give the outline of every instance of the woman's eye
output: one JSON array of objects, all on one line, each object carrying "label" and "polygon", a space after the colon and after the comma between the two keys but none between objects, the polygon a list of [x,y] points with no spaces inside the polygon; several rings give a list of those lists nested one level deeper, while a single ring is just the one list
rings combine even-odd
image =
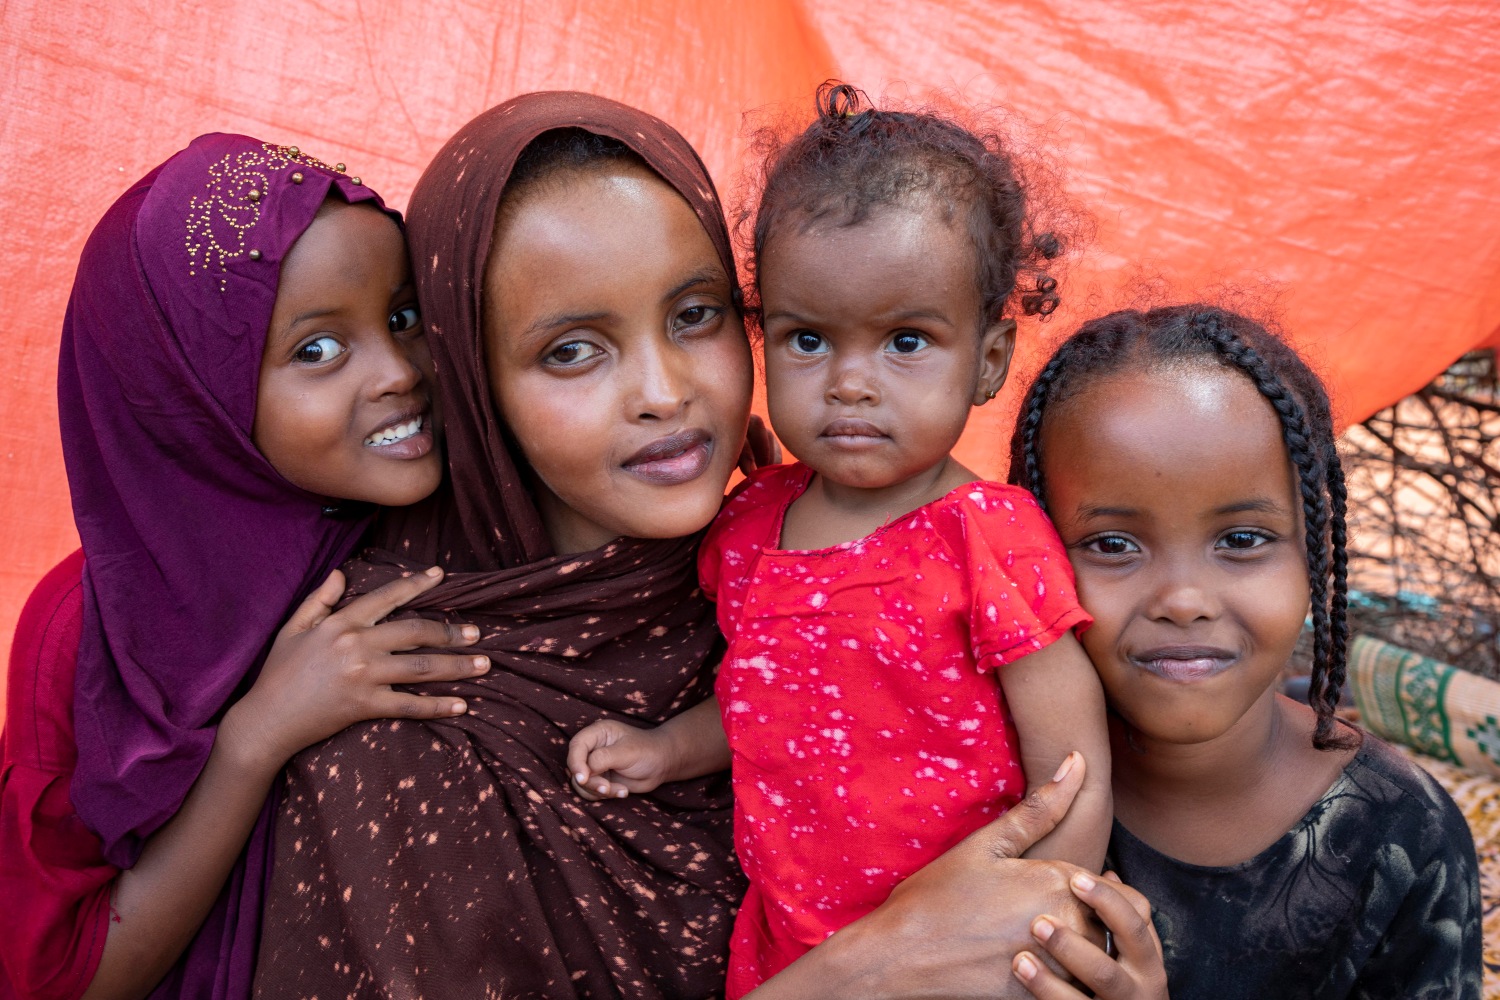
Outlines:
[{"label": "woman's eye", "polygon": [[704,305],[696,305],[683,310],[677,317],[679,325],[689,327],[702,325],[717,315],[719,310],[715,307]]},{"label": "woman's eye", "polygon": [[346,348],[334,337],[327,335],[322,335],[299,346],[292,357],[296,362],[304,364],[316,364],[325,363],[345,352]]},{"label": "woman's eye", "polygon": [[1086,547],[1095,552],[1106,555],[1122,555],[1138,551],[1136,544],[1129,539],[1119,535],[1103,535],[1086,542]]},{"label": "woman's eye", "polygon": [[895,335],[890,342],[890,350],[896,353],[908,354],[917,352],[928,344],[927,338],[920,334],[909,332],[903,332]]},{"label": "woman's eye", "polygon": [[798,331],[791,339],[791,344],[796,353],[809,354],[823,353],[826,349],[826,342],[821,335],[808,331]]},{"label": "woman's eye", "polygon": [[421,321],[421,315],[419,309],[415,306],[407,306],[392,313],[388,319],[389,330],[393,333],[400,333],[409,331],[417,327]]},{"label": "woman's eye", "polygon": [[1253,549],[1265,544],[1271,540],[1260,532],[1246,530],[1230,531],[1220,539],[1220,545],[1225,548],[1239,550]]},{"label": "woman's eye", "polygon": [[585,341],[570,341],[562,344],[553,349],[546,357],[546,361],[551,364],[561,366],[574,366],[601,353],[600,349],[595,345]]}]

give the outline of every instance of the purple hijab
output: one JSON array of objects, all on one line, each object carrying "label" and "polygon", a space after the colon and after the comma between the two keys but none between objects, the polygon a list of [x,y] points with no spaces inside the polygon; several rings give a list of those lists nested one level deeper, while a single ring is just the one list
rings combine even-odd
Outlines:
[{"label": "purple hijab", "polygon": [[[102,838],[105,858],[122,869],[135,864],[146,839],[176,813],[207,760],[222,713],[251,684],[280,625],[301,598],[348,554],[367,522],[324,515],[330,501],[290,485],[260,454],[251,439],[262,351],[277,291],[281,262],[328,196],[385,207],[373,190],[296,150],[237,135],[201,136],[128,190],[108,211],[85,244],[64,322],[59,369],[59,403],[63,446],[75,518],[84,549],[84,624],[76,677],[74,715],[79,758],[70,793],[79,817]],[[154,996],[234,998],[248,995],[270,845],[269,802],[235,871],[197,938]]]}]

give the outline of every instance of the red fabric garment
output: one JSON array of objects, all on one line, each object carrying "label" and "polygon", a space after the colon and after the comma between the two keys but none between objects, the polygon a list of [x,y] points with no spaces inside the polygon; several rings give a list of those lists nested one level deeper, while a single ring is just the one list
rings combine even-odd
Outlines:
[{"label": "red fabric garment", "polygon": [[104,860],[100,840],[81,823],[68,794],[77,756],[73,721],[74,679],[83,616],[83,554],[80,549],[54,568],[36,587],[23,609],[11,651],[5,723],[0,739],[0,939],[0,1000],[23,997],[38,1000],[73,1000],[84,992],[97,970],[108,930],[110,889],[118,870]]},{"label": "red fabric garment", "polygon": [[812,470],[799,464],[762,470],[730,500],[710,530],[699,557],[703,589],[718,602],[718,622],[730,643],[716,685],[733,759],[736,849],[752,885],[738,916],[731,948],[728,996],[740,997],[838,929],[879,906],[900,881],[1021,799],[1026,787],[1015,734],[995,670],[1092,621],[1078,604],[1070,565],[1055,531],[1028,492],[987,481],[968,484],[861,539],[813,552],[778,549],[785,512],[811,481]]}]

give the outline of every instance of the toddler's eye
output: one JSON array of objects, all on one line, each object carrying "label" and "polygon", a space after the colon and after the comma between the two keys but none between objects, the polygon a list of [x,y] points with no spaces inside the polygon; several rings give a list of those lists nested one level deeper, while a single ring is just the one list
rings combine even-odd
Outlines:
[{"label": "toddler's eye", "polygon": [[421,315],[419,309],[415,306],[407,306],[392,313],[388,319],[389,330],[393,333],[399,333],[411,330],[421,323]]},{"label": "toddler's eye", "polygon": [[1267,543],[1270,539],[1260,532],[1245,530],[1240,530],[1227,533],[1220,540],[1220,545],[1225,548],[1240,550],[1252,549]]},{"label": "toddler's eye", "polygon": [[1100,554],[1109,555],[1121,555],[1139,551],[1138,546],[1128,538],[1118,535],[1101,535],[1086,542],[1085,547]]},{"label": "toddler's eye", "polygon": [[927,338],[920,334],[912,332],[903,332],[895,335],[890,342],[890,348],[893,352],[907,354],[914,353],[920,350],[928,344]]},{"label": "toddler's eye", "polygon": [[553,349],[545,358],[548,363],[557,366],[575,366],[601,353],[598,347],[586,341],[570,341],[562,344]]},{"label": "toddler's eye", "polygon": [[826,342],[822,336],[816,333],[806,330],[795,333],[791,339],[791,344],[795,352],[806,354],[824,353],[826,349]]},{"label": "toddler's eye", "polygon": [[302,364],[317,364],[329,362],[346,351],[346,349],[335,337],[328,335],[321,335],[299,346],[292,357],[295,361]]}]

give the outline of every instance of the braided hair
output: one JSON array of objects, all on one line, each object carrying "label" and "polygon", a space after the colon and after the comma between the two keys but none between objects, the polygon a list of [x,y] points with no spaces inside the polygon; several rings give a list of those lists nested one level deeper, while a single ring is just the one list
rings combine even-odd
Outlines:
[{"label": "braided hair", "polygon": [[859,89],[830,79],[816,93],[817,117],[804,131],[784,143],[767,129],[756,142],[763,157],[761,195],[756,211],[740,213],[739,230],[754,218],[749,242],[750,316],[759,320],[758,267],[769,234],[789,219],[804,228],[815,225],[854,226],[888,205],[935,204],[951,217],[963,218],[976,253],[983,314],[988,323],[1001,318],[1012,299],[1025,315],[1048,316],[1060,303],[1057,280],[1046,272],[1047,264],[1063,252],[1063,242],[1056,232],[1038,230],[1017,160],[998,132],[977,134],[950,117],[929,111],[915,112],[875,109]]},{"label": "braided hair", "polygon": [[1335,444],[1331,408],[1321,381],[1290,346],[1248,318],[1208,305],[1183,305],[1141,311],[1123,310],[1086,323],[1058,349],[1037,377],[1024,398],[1011,441],[1011,482],[1030,490],[1046,509],[1046,491],[1038,451],[1047,408],[1076,394],[1091,381],[1129,369],[1202,357],[1245,375],[1274,409],[1296,472],[1305,529],[1305,547],[1313,626],[1313,660],[1308,701],[1318,715],[1313,744],[1321,750],[1348,747],[1350,738],[1335,727],[1334,714],[1346,674],[1347,621],[1346,489]]}]

